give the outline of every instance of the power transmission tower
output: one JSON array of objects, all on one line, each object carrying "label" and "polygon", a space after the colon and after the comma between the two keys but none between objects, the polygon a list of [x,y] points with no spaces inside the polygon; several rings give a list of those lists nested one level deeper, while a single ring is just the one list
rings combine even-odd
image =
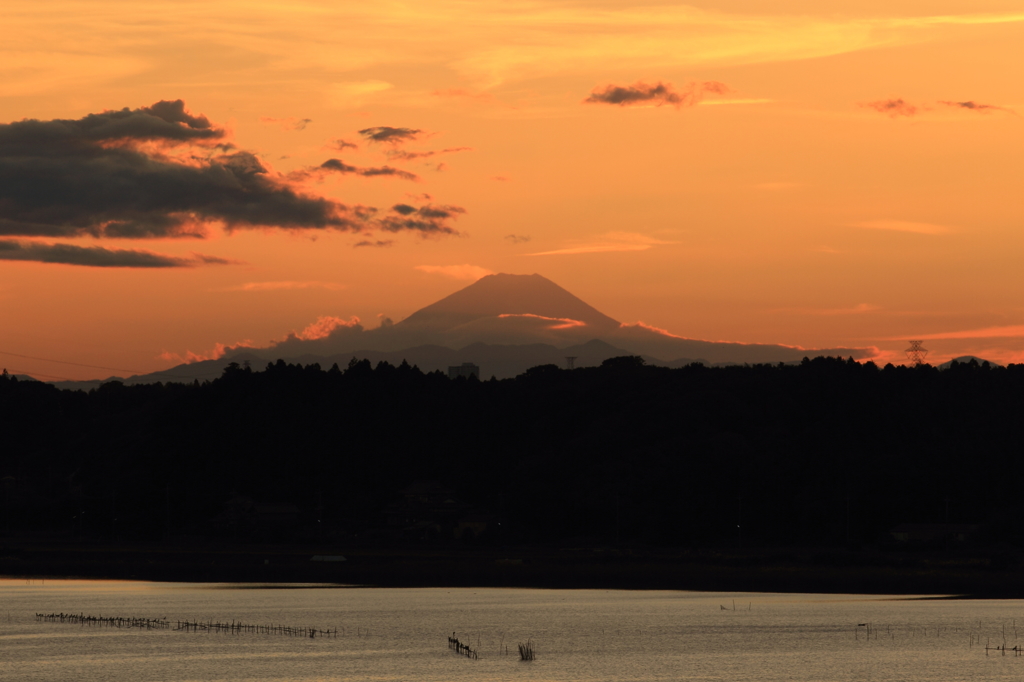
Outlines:
[{"label": "power transmission tower", "polygon": [[578,356],[565,356],[566,364],[566,369],[570,370],[574,369],[574,363]]},{"label": "power transmission tower", "polygon": [[908,359],[915,366],[919,366],[923,364],[929,351],[923,347],[923,341],[917,340],[913,340],[909,342],[910,346],[905,352]]}]

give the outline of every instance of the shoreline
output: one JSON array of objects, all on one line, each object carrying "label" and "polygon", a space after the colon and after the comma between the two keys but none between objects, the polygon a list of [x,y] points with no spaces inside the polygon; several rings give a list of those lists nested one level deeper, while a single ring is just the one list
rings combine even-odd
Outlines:
[{"label": "shoreline", "polygon": [[[102,579],[165,582],[320,584],[351,587],[510,587],[558,589],[685,590],[689,591],[911,595],[947,595],[926,598],[961,599],[1024,599],[1024,582],[1015,566],[991,566],[996,562],[977,557],[954,557],[939,555],[814,549],[792,550],[765,549],[706,551],[520,547],[472,549],[390,547],[373,549],[314,546],[246,545],[233,546],[153,544],[143,545],[31,542],[7,541],[0,542],[0,576],[29,579]],[[345,556],[345,561],[312,561],[316,555]]]}]

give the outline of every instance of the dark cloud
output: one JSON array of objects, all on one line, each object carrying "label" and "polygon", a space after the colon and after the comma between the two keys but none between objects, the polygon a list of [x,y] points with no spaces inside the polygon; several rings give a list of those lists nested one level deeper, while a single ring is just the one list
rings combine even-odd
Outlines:
[{"label": "dark cloud", "polygon": [[896,99],[881,100],[867,103],[862,105],[882,113],[886,113],[892,117],[905,116],[909,117],[917,114],[919,110],[918,107],[911,104],[900,98]]},{"label": "dark cloud", "polygon": [[354,247],[389,247],[393,245],[393,240],[364,240],[354,244]]},{"label": "dark cloud", "polygon": [[161,101],[149,107],[91,114],[76,120],[26,120],[0,125],[0,236],[63,237],[83,236],[133,238],[203,236],[206,222],[221,222],[227,229],[274,227],[297,229],[361,230],[372,211],[297,192],[282,178],[270,174],[255,155],[219,143],[225,134],[205,117],[188,114],[182,101]]},{"label": "dark cloud", "polygon": [[420,207],[416,207],[406,204],[396,204],[391,209],[390,214],[380,218],[376,221],[383,230],[391,232],[406,231],[418,232],[424,236],[445,234],[454,235],[459,234],[449,223],[465,212],[463,208],[457,206],[428,204]]},{"label": "dark cloud", "polygon": [[224,131],[214,127],[205,116],[193,116],[186,111],[183,100],[158,102],[154,105],[133,110],[126,108],[119,110],[87,115],[80,119],[58,119],[47,121],[28,119],[8,124],[0,124],[0,150],[32,152],[41,149],[52,151],[64,147],[91,148],[98,142],[133,140],[161,141],[172,144],[188,142],[219,140],[224,137]]},{"label": "dark cloud", "polygon": [[398,144],[417,139],[425,132],[419,129],[414,129],[401,127],[379,126],[365,129],[357,131],[369,141],[381,143]]},{"label": "dark cloud", "polygon": [[0,240],[0,260],[28,261],[98,267],[160,268],[181,267],[210,264],[229,264],[231,261],[195,253],[192,258],[183,258],[164,255],[146,251],[110,249],[102,247],[84,247],[67,244],[45,244],[33,242],[21,242],[10,240]]},{"label": "dark cloud", "polygon": [[530,236],[523,235],[509,234],[504,237],[504,239],[509,241],[514,244],[525,243],[531,240]]},{"label": "dark cloud", "polygon": [[647,105],[661,106],[667,104],[678,107],[693,106],[700,102],[707,93],[724,94],[730,91],[725,84],[714,81],[692,82],[678,89],[670,83],[659,82],[652,85],[640,81],[632,85],[620,86],[611,84],[596,88],[582,103],[619,105],[620,106]]},{"label": "dark cloud", "polygon": [[946,106],[978,111],[995,110],[1001,110],[1004,108],[994,105],[992,105],[977,103],[973,101],[965,101],[961,102],[953,101],[940,101],[939,103]]},{"label": "dark cloud", "polygon": [[322,164],[319,169],[344,174],[353,174],[366,177],[385,176],[396,177],[417,182],[420,178],[415,174],[388,166],[378,167],[370,167],[362,168],[349,165],[338,159],[330,159]]},{"label": "dark cloud", "polygon": [[446,154],[455,153],[463,151],[469,151],[473,148],[465,147],[460,147],[456,148],[449,148],[445,149],[419,152],[411,152],[399,150],[391,150],[385,153],[389,159],[404,161],[409,161],[423,158],[427,158],[442,154]]}]

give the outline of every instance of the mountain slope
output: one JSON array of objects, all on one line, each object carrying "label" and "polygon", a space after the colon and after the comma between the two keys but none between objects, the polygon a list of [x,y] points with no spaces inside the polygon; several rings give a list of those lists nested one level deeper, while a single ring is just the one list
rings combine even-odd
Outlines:
[{"label": "mountain slope", "polygon": [[397,324],[395,328],[429,330],[434,332],[447,331],[464,324],[488,317],[527,315],[572,320],[583,323],[592,330],[608,331],[619,328],[620,323],[602,313],[558,285],[538,274],[528,275],[496,274],[484,277],[469,286],[417,311]]}]

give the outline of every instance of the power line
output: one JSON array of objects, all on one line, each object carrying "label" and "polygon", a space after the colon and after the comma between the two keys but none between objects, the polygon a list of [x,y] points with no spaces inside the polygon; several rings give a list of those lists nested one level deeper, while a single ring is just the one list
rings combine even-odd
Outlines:
[{"label": "power line", "polygon": [[[22,358],[90,368],[132,373],[136,375],[160,375],[179,378],[192,379],[220,376],[221,370],[215,370],[208,372],[189,374],[176,374],[169,370],[149,372],[139,370],[101,366],[31,356],[0,350],[0,355],[5,355]],[[18,373],[48,377],[63,381],[95,381],[93,380],[79,380],[31,371],[16,370]]]},{"label": "power line", "polygon": [[70,381],[74,381],[74,380],[64,377],[46,374],[34,371],[29,371],[11,367],[13,368],[7,368],[9,372],[13,375],[19,374],[35,378],[36,376],[45,377],[51,380]]},{"label": "power line", "polygon": [[64,361],[25,355],[0,350],[0,355],[6,355],[28,359],[71,365],[90,368],[104,369],[113,371],[132,372],[139,374],[144,373],[140,371],[132,369],[116,368]]}]

